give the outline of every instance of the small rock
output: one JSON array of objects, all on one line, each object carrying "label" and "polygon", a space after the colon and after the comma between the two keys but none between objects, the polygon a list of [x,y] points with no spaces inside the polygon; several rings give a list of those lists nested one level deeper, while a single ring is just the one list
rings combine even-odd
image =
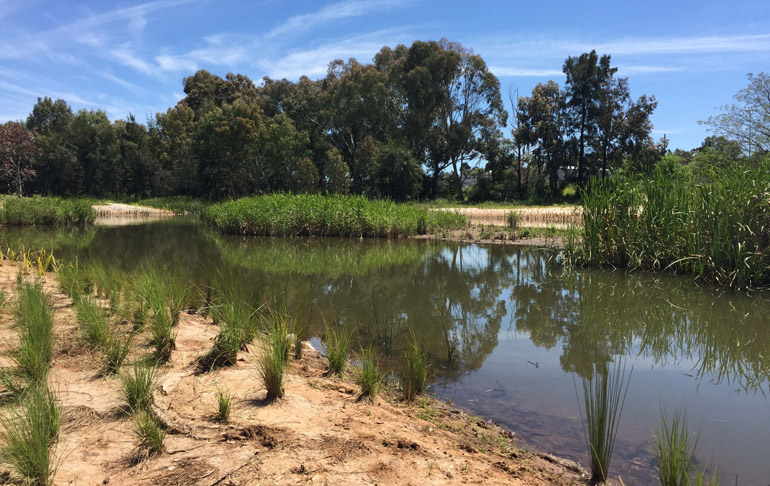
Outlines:
[{"label": "small rock", "polygon": [[105,477],[102,483],[102,484],[106,485],[107,484],[110,482],[110,477],[108,476],[106,477]]}]

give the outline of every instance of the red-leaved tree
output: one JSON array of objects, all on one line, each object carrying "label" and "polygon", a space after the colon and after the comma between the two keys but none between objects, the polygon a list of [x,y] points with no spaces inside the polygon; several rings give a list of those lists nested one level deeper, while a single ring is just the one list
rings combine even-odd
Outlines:
[{"label": "red-leaved tree", "polygon": [[35,142],[34,133],[17,122],[8,122],[0,126],[0,179],[8,184],[9,188],[20,197],[23,195],[23,184],[35,177],[35,172],[30,165],[31,158],[37,153],[37,147]]}]

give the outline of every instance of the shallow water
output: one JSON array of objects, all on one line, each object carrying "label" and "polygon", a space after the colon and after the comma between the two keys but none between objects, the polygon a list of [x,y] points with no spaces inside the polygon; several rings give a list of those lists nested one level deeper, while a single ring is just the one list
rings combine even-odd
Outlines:
[{"label": "shallow water", "polygon": [[661,405],[669,412],[684,405],[691,430],[700,429],[699,459],[720,469],[723,483],[751,485],[770,485],[770,301],[767,293],[726,293],[674,276],[587,270],[564,273],[551,253],[540,250],[415,241],[244,238],[218,235],[187,220],[177,219],[141,225],[67,230],[8,228],[0,230],[0,246],[54,249],[57,256],[83,263],[93,260],[131,272],[147,265],[162,268],[188,283],[229,289],[251,304],[283,308],[308,323],[314,333],[322,333],[323,319],[342,322],[356,331],[359,342],[377,344],[384,365],[397,367],[408,327],[413,326],[430,353],[432,391],[464,408],[509,426],[529,446],[587,463],[578,402],[583,377],[589,377],[594,364],[623,357],[631,376],[610,476],[621,476],[626,484],[654,484],[653,433]]}]

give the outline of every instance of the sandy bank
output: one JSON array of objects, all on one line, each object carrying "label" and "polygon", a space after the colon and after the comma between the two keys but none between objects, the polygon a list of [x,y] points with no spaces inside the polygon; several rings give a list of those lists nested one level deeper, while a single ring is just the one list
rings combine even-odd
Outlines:
[{"label": "sandy bank", "polygon": [[114,226],[136,224],[159,219],[164,219],[175,215],[172,211],[142,206],[137,206],[118,203],[109,203],[104,205],[94,205],[93,208],[96,212],[96,217],[95,224]]},{"label": "sandy bank", "polygon": [[[302,359],[290,362],[285,399],[266,403],[264,390],[256,375],[255,359],[260,347],[256,343],[240,354],[238,365],[207,373],[198,372],[195,360],[209,350],[219,327],[197,314],[183,314],[177,329],[176,347],[169,363],[161,367],[161,378],[155,393],[154,411],[170,427],[163,454],[136,464],[131,461],[136,448],[131,419],[120,412],[122,401],[118,378],[98,376],[103,357],[80,343],[75,312],[70,299],[60,291],[54,274],[48,274],[43,285],[54,307],[57,350],[51,374],[51,386],[61,401],[64,417],[57,453],[61,460],[54,483],[78,485],[107,483],[121,485],[168,485],[353,484],[405,485],[442,484],[582,485],[580,471],[574,464],[520,450],[512,433],[486,421],[468,415],[450,405],[428,397],[414,404],[401,402],[394,390],[371,401],[359,400],[353,380],[325,377],[325,359],[308,347]],[[223,385],[236,392],[233,421],[225,425],[211,420],[216,408],[215,389]],[[11,304],[0,309],[0,339],[10,348],[16,344]],[[18,265],[0,263],[0,289],[14,297]],[[134,342],[134,357],[140,357],[151,349],[143,332]],[[127,332],[132,323],[123,323]]]},{"label": "sandy bank", "polygon": [[574,207],[532,207],[508,209],[462,208],[432,208],[432,210],[458,212],[464,215],[471,224],[491,224],[503,226],[507,224],[508,213],[514,212],[518,213],[520,218],[519,225],[523,227],[540,228],[547,228],[551,226],[562,229],[572,224],[580,223],[582,216],[582,207],[576,206]]}]

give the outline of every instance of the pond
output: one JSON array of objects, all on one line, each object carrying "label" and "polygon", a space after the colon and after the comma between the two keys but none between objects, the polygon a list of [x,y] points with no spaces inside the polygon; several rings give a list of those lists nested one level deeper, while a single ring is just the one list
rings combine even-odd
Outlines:
[{"label": "pond", "polygon": [[374,343],[384,366],[397,368],[410,326],[430,353],[432,392],[464,409],[509,426],[527,446],[588,463],[579,404],[583,377],[590,377],[594,364],[623,359],[630,379],[612,465],[612,476],[621,475],[626,484],[654,484],[654,433],[663,406],[670,413],[685,406],[690,429],[700,430],[699,459],[720,469],[723,483],[770,485],[770,402],[770,300],[768,294],[724,292],[677,276],[595,270],[563,271],[552,251],[415,240],[282,239],[223,236],[182,217],[169,220],[136,225],[68,230],[37,228],[7,228],[0,231],[0,246],[52,249],[58,257],[79,262],[94,261],[130,272],[151,265],[199,287],[227,288],[251,304],[283,309],[308,323],[311,334],[321,335],[324,320],[340,322],[356,330],[357,343]]}]

